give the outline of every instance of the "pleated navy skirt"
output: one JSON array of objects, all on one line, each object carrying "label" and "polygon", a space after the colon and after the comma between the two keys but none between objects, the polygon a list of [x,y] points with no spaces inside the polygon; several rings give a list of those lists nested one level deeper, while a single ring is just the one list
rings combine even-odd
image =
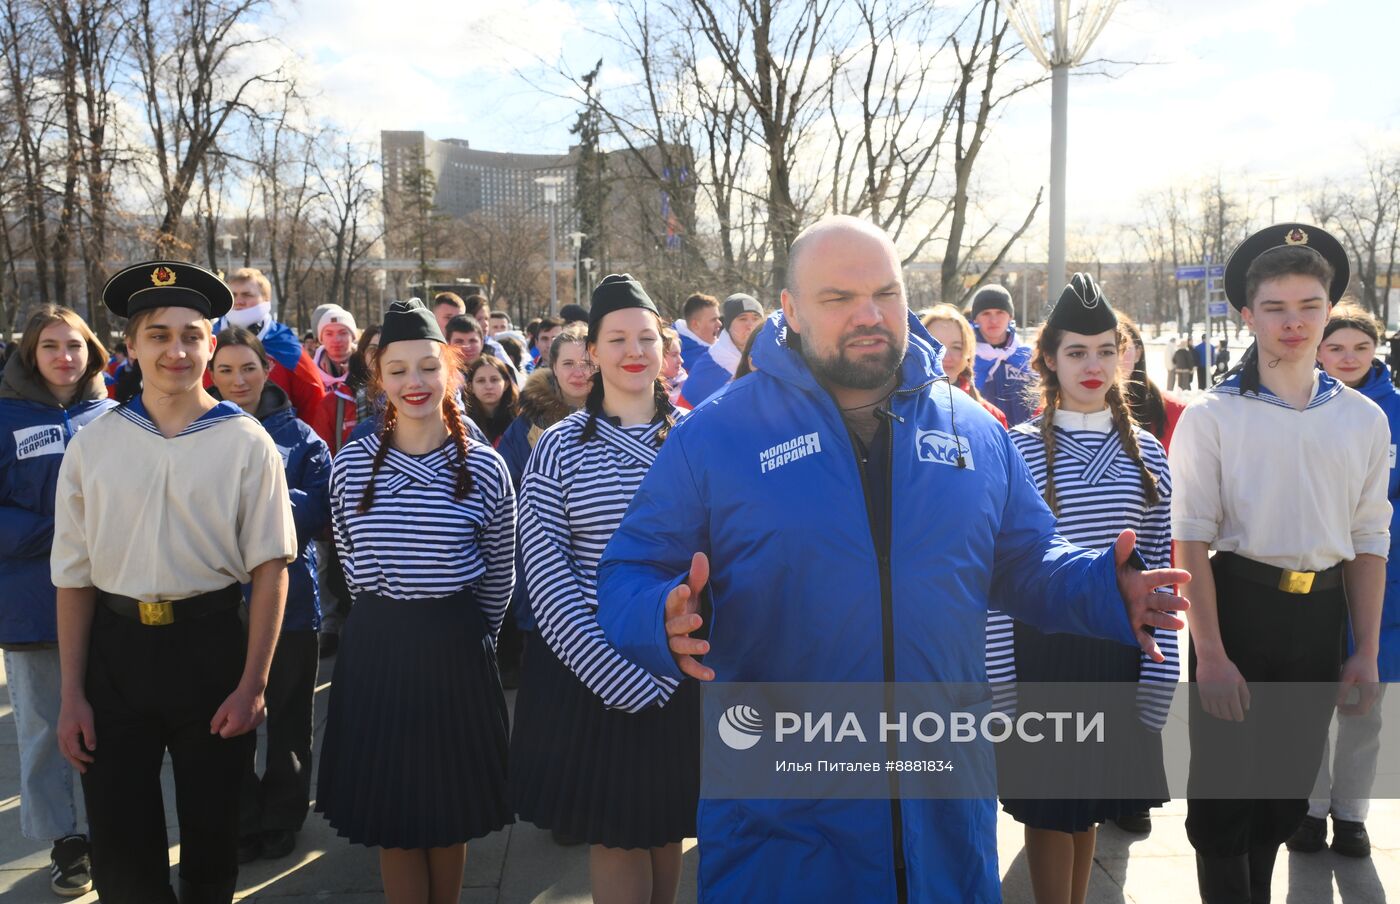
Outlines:
[{"label": "pleated navy skirt", "polygon": [[510,748],[512,787],[516,813],[525,821],[595,844],[622,849],[655,848],[695,836],[699,785],[700,719],[698,685],[692,680],[683,681],[666,705],[632,713],[609,709],[564,665],[537,632],[528,633]]},{"label": "pleated navy skirt", "polygon": [[[1097,776],[1104,787],[1160,788],[1161,797],[1122,799],[1030,799],[1002,798],[1003,810],[1027,827],[1072,833],[1086,831],[1099,823],[1142,812],[1165,803],[1168,798],[1160,735],[1133,719],[1125,728],[1123,741],[1109,747],[1085,744],[1080,749],[1076,771]],[[1036,682],[1137,682],[1140,670],[1140,650],[1115,642],[1071,634],[1049,634],[1018,621],[1014,623],[1018,706],[1021,711],[1037,711],[1044,708],[1036,698]],[[1021,745],[1014,740],[998,746],[998,757],[1037,756],[1032,745]]]},{"label": "pleated navy skirt", "polygon": [[513,822],[507,788],[508,714],[487,625],[470,588],[448,597],[423,600],[396,600],[372,593],[357,594],[341,635],[318,774],[316,810],[324,814],[337,833],[360,845],[407,849],[443,847],[482,837]]}]

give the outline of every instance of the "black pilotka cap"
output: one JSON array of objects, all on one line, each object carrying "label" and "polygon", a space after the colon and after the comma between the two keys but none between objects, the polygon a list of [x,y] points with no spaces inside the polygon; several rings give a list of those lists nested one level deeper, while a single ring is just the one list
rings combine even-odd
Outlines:
[{"label": "black pilotka cap", "polygon": [[1014,310],[1011,296],[1008,290],[999,285],[988,285],[980,289],[974,296],[971,309],[973,318],[986,310],[1001,310],[1014,317]]},{"label": "black pilotka cap", "polygon": [[1303,247],[1318,253],[1331,265],[1334,275],[1328,290],[1330,301],[1334,303],[1342,297],[1350,280],[1350,267],[1346,253],[1341,243],[1329,233],[1315,226],[1297,223],[1284,223],[1270,226],[1256,232],[1245,239],[1235,248],[1227,262],[1224,281],[1227,298],[1238,311],[1247,306],[1246,287],[1248,269],[1256,259],[1277,249],[1291,247]]},{"label": "black pilotka cap", "polygon": [[1086,273],[1075,273],[1059,298],[1047,321],[1047,326],[1084,335],[1095,335],[1117,328],[1118,319],[1093,276]]},{"label": "black pilotka cap", "polygon": [[231,309],[233,302],[232,291],[217,275],[201,267],[185,262],[154,260],[129,266],[109,279],[102,293],[103,304],[115,315],[127,318],[140,311],[166,307],[183,307],[193,309],[209,319],[222,317]]},{"label": "black pilotka cap", "polygon": [[431,311],[417,298],[392,301],[383,319],[379,341],[381,348],[395,341],[426,339],[446,344],[442,331]]},{"label": "black pilotka cap", "polygon": [[588,321],[590,331],[596,331],[603,318],[614,311],[632,308],[639,308],[647,310],[659,316],[658,308],[642,287],[640,283],[629,274],[610,274],[603,279],[592,292]]}]

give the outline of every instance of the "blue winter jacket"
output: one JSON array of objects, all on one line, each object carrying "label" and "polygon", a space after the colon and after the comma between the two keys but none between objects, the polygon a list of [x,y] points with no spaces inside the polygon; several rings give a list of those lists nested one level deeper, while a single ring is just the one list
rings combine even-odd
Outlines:
[{"label": "blue winter jacket", "polygon": [[694,407],[700,405],[734,379],[733,373],[716,361],[707,348],[698,358],[693,369],[688,368],[688,376],[682,388],[682,395],[686,402]]},{"label": "blue winter jacket", "polygon": [[[908,353],[893,397],[888,593],[884,586],[856,457],[838,407],[786,342],[783,314],[771,316],[754,348],[755,372],[704,404],[673,430],[604,554],[598,577],[599,620],[607,637],[624,655],[657,675],[681,676],[666,644],[663,600],[683,580],[694,552],[705,552],[712,563],[709,665],[720,682],[882,682],[887,668],[898,682],[985,682],[983,646],[987,609],[1005,607],[1017,618],[1052,631],[1073,631],[1136,645],[1117,586],[1112,554],[1079,549],[1064,541],[1006,431],[974,399],[950,387],[940,367],[942,349],[911,315]],[[700,800],[700,901],[896,901],[894,819],[899,815],[910,902],[1000,902],[995,800]],[[765,453],[795,441],[809,453],[778,465]],[[882,625],[887,609],[896,628],[887,662]],[[964,448],[968,467],[957,468],[953,449]]]},{"label": "blue winter jacket", "polygon": [[0,386],[0,589],[0,645],[56,643],[56,592],[51,581],[50,562],[57,477],[66,446],[78,430],[117,404],[107,398],[103,377],[99,373],[66,409],[61,406],[46,387],[22,365],[17,352],[9,357]]},{"label": "blue winter jacket", "polygon": [[[286,393],[270,381],[265,387],[257,411],[257,417],[271,436],[283,460],[300,551],[298,557],[288,565],[288,590],[282,625],[282,630],[318,630],[321,623],[321,609],[316,575],[317,563],[313,537],[330,523],[329,488],[331,456],[328,446],[307,424],[297,418]],[[251,585],[244,585],[245,597],[251,589]]]},{"label": "blue winter jacket", "polygon": [[708,351],[709,346],[686,334],[680,332],[682,364],[687,372],[691,371],[702,356]]},{"label": "blue winter jacket", "polygon": [[[1034,416],[1037,405],[1034,391],[1038,378],[1031,366],[1033,351],[1029,346],[1019,343],[1016,337],[1016,326],[1014,321],[1008,329],[1007,341],[1014,350],[1005,362],[976,356],[974,364],[974,380],[978,391],[1005,414],[1009,427],[1014,427]],[[984,344],[979,328],[974,324],[978,344]]]},{"label": "blue winter jacket", "polygon": [[1387,577],[1382,620],[1379,655],[1379,680],[1383,682],[1400,682],[1400,470],[1397,466],[1396,445],[1400,440],[1400,392],[1395,388],[1390,369],[1377,359],[1373,364],[1367,380],[1357,389],[1380,406],[1387,416],[1392,438],[1390,461],[1391,468],[1388,489],[1388,497],[1392,504],[1391,547],[1387,565]]}]

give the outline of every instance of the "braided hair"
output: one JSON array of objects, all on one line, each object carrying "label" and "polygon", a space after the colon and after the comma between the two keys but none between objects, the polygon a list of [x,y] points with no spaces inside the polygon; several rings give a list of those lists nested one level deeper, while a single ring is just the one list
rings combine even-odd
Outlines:
[{"label": "braided hair", "polygon": [[[443,396],[440,408],[440,415],[454,447],[453,466],[455,472],[454,499],[461,501],[469,495],[474,486],[468,465],[468,440],[458,399],[463,382],[460,353],[453,347],[438,343],[439,360],[445,374]],[[366,513],[374,502],[377,476],[387,456],[397,424],[397,408],[387,398],[382,423],[378,434],[379,444],[372,462],[371,473],[357,507],[357,512]],[[381,356],[375,356],[372,389],[377,393],[383,394]]]},{"label": "braided hair", "polygon": [[[1060,404],[1060,387],[1057,374],[1047,363],[1056,355],[1064,334],[1063,330],[1045,325],[1038,338],[1032,366],[1040,378],[1040,398],[1042,409],[1039,425],[1041,438],[1046,452],[1046,472],[1043,498],[1054,515],[1059,515],[1055,478],[1056,440],[1053,417]],[[1106,399],[1120,443],[1138,469],[1143,491],[1149,506],[1157,504],[1161,499],[1156,479],[1147,468],[1142,458],[1141,449],[1133,429],[1135,422],[1123,392],[1122,385],[1115,368]],[[1118,337],[1120,350],[1125,336],[1119,330]]]}]

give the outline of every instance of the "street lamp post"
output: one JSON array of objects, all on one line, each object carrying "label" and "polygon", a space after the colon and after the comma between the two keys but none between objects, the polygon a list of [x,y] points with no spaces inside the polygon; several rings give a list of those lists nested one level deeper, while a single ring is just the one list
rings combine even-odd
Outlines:
[{"label": "street lamp post", "polygon": [[226,278],[231,271],[231,253],[233,244],[237,236],[227,233],[217,236],[222,245],[225,257],[224,277]]},{"label": "street lamp post", "polygon": [[587,234],[577,230],[566,235],[573,245],[574,259],[574,303],[582,305],[582,300],[580,285],[580,257],[583,240],[587,238]]},{"label": "street lamp post", "polygon": [[[1011,0],[1004,5],[1008,19],[1037,61],[1051,72],[1052,90],[1052,114],[1049,254],[1047,292],[1055,292],[1065,284],[1065,228],[1067,153],[1067,107],[1069,70],[1082,62],[1090,46],[1106,25],[1119,0],[1084,0],[1083,7],[1075,17],[1070,12],[1071,0]],[[1077,20],[1077,31],[1071,35],[1072,20]]]},{"label": "street lamp post", "polygon": [[544,198],[550,209],[549,252],[549,264],[551,287],[550,316],[555,318],[558,313],[558,293],[556,267],[556,215],[559,187],[565,181],[559,176],[546,176],[535,179],[536,183],[544,187]]}]

